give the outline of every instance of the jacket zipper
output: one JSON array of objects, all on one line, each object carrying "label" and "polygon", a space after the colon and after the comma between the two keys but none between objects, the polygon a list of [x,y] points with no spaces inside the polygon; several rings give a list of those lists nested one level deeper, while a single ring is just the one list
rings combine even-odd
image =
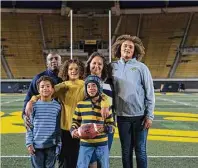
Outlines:
[{"label": "jacket zipper", "polygon": [[[121,76],[123,80],[123,76],[125,71],[126,63],[124,63],[124,65],[121,75]],[[123,102],[121,106],[122,108],[122,112],[124,108],[124,106]]]}]

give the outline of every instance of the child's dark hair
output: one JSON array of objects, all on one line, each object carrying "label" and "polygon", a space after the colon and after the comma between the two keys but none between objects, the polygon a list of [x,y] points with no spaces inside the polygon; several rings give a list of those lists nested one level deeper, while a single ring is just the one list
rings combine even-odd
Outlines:
[{"label": "child's dark hair", "polygon": [[84,63],[81,61],[77,59],[69,59],[71,60],[66,60],[62,65],[60,69],[59,75],[60,79],[61,77],[63,81],[68,81],[69,79],[68,73],[69,65],[73,63],[74,63],[75,65],[76,63],[79,68],[79,79],[84,79]]},{"label": "child's dark hair", "polygon": [[52,78],[48,76],[44,75],[46,76],[42,76],[37,80],[36,85],[37,83],[37,90],[39,90],[39,86],[42,81],[49,81],[52,86],[53,89],[55,85],[55,84]]}]

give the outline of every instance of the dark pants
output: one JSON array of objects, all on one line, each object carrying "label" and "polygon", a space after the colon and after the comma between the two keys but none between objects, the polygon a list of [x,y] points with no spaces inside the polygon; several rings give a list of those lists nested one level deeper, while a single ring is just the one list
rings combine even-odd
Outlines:
[{"label": "dark pants", "polygon": [[133,168],[133,147],[135,150],[136,160],[137,164],[137,168],[147,168],[147,161],[146,146],[148,131],[148,129],[143,129],[143,125],[142,122],[144,118],[143,116],[133,117],[124,117],[118,116],[117,118],[118,128],[120,139],[122,151],[122,158],[123,168]]},{"label": "dark pants", "polygon": [[58,164],[59,162],[59,168],[76,168],[77,164],[78,155],[79,151],[79,139],[73,139],[71,136],[70,132],[65,130],[61,130],[62,147],[61,152],[60,154]]},{"label": "dark pants", "polygon": [[35,155],[33,156],[31,156],[31,160],[32,166],[34,168],[53,168],[55,167],[56,157],[55,150],[56,152],[56,146],[53,146],[53,147],[42,149],[35,149]]}]

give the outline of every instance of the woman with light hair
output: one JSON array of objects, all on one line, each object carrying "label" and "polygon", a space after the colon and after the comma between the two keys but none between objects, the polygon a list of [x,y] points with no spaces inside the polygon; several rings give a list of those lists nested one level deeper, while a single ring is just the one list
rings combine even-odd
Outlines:
[{"label": "woman with light hair", "polygon": [[153,112],[154,110],[155,100],[153,82],[150,72],[147,66],[140,61],[145,54],[145,49],[142,42],[139,37],[128,35],[122,35],[117,38],[115,42],[112,46],[112,57],[119,59],[116,61],[111,63],[111,69],[113,82],[115,93],[115,110],[117,115],[117,119],[118,129],[120,138],[122,153],[122,158],[123,168],[133,168],[133,148],[135,151],[137,165],[137,168],[147,168],[147,163],[146,144],[147,140],[148,130],[151,127],[154,116]]}]

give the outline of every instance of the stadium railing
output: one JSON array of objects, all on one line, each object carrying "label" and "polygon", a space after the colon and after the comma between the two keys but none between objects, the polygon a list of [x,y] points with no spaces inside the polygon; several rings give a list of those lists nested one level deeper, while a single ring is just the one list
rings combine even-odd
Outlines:
[{"label": "stadium railing", "polygon": [[[154,83],[154,87],[156,92],[176,92],[180,91],[191,92],[198,92],[198,78],[170,78],[159,78],[157,79],[153,79]],[[28,90],[31,80],[32,79],[1,79],[1,93],[24,93]]]}]

